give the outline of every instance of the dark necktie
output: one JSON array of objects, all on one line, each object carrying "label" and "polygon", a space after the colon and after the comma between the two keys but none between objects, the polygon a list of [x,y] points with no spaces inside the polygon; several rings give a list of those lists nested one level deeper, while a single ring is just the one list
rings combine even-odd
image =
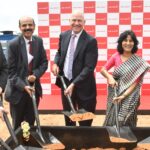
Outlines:
[{"label": "dark necktie", "polygon": [[[32,74],[32,69],[33,61],[32,59],[31,61],[28,65],[29,76],[30,75]],[[29,54],[33,55],[32,54],[32,41],[30,41],[28,42],[29,46]]]}]

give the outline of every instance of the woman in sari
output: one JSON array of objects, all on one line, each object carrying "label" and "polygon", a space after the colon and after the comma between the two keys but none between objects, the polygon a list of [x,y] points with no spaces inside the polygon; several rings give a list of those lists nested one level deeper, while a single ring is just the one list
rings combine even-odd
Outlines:
[{"label": "woman in sari", "polygon": [[[137,110],[140,103],[140,91],[143,79],[144,76],[146,72],[150,67],[150,65],[145,61],[141,58],[135,54],[138,50],[138,41],[133,31],[129,30],[126,31],[122,33],[121,33],[119,38],[118,39],[117,52],[114,54],[112,56],[107,62],[101,70],[101,74],[107,79],[108,84],[108,88],[107,105],[106,116],[104,124],[104,126],[112,126],[116,124],[115,121],[115,110],[114,103],[117,102],[119,107],[118,112],[118,116],[119,124],[121,125],[135,127],[137,123]],[[112,68],[113,66],[115,71],[111,74],[107,71]],[[116,88],[116,92],[117,96],[115,98],[115,92],[114,88]]]}]

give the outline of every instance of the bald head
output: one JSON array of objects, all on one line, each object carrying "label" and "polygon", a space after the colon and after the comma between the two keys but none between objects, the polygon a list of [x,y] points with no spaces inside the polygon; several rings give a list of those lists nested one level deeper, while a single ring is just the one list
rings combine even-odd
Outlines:
[{"label": "bald head", "polygon": [[79,10],[75,10],[75,12],[74,10],[70,17],[69,22],[70,20],[70,25],[73,32],[76,34],[80,33],[83,29],[85,24],[84,14],[80,11]]},{"label": "bald head", "polygon": [[30,21],[33,22],[34,26],[35,24],[34,19],[32,17],[24,16],[20,18],[19,21],[19,26],[20,26],[22,22],[26,21]]},{"label": "bald head", "polygon": [[32,35],[35,29],[35,23],[33,18],[32,17],[28,17],[24,16],[26,17],[21,17],[19,20],[19,27],[22,33],[25,38],[31,40]]},{"label": "bald head", "polygon": [[72,18],[74,16],[80,16],[84,21],[84,15],[82,11],[78,10],[74,10],[71,15],[70,18]]}]

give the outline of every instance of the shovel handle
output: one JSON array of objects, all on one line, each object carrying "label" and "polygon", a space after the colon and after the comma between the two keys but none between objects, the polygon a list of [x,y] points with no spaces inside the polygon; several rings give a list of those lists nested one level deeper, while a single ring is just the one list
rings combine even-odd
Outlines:
[{"label": "shovel handle", "polygon": [[1,145],[3,145],[6,150],[13,150],[3,141],[0,137],[0,141]]},{"label": "shovel handle", "polygon": [[17,139],[15,134],[13,130],[7,115],[4,111],[3,113],[3,117],[4,119],[10,134],[12,137],[16,145],[18,145],[19,144],[18,139]]},{"label": "shovel handle", "polygon": [[[75,113],[76,112],[72,103],[72,101],[70,95],[65,96],[67,97],[69,104],[73,113]],[[68,89],[67,88],[66,84],[64,80],[63,76],[59,76],[60,79],[62,83],[64,90]]]},{"label": "shovel handle", "polygon": [[[120,129],[118,117],[118,103],[116,102],[114,103],[115,107],[115,114],[116,122],[116,126],[119,136],[120,134]],[[114,89],[114,96],[117,97],[117,90],[115,86]]]},{"label": "shovel handle", "polygon": [[[10,134],[12,137],[16,145],[20,144],[19,143],[17,138],[15,134],[13,129],[9,120],[6,112],[3,112],[3,117],[5,122]],[[0,96],[0,100],[3,101],[3,98],[1,94]]]},{"label": "shovel handle", "polygon": [[36,102],[35,92],[32,92],[32,100],[34,111],[36,123],[37,125],[38,133],[43,143],[45,143],[45,141],[43,137],[40,125],[40,122],[38,110]]}]

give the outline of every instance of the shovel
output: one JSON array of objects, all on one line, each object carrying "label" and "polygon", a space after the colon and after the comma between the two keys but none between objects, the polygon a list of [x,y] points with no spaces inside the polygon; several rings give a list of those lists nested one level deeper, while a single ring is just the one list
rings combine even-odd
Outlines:
[{"label": "shovel", "polygon": [[[7,127],[12,138],[15,143],[16,147],[15,146],[14,150],[27,150],[22,146],[24,145],[20,145],[17,138],[11,125],[6,112],[3,112],[3,117]],[[2,102],[2,95],[0,95],[0,98]]]},{"label": "shovel", "polygon": [[[33,133],[32,136],[35,136],[38,141],[39,138],[39,142],[42,143],[43,147],[43,148],[47,149],[51,149],[54,150],[52,149],[58,150],[56,149],[62,150],[60,149],[65,149],[65,146],[53,135],[49,132],[43,134],[40,126],[40,122],[39,115],[36,102],[35,92],[32,91],[32,101],[34,110],[35,118],[37,126],[37,131],[36,133],[38,134]],[[44,135],[46,136],[43,136]]]},{"label": "shovel", "polygon": [[3,147],[7,150],[13,150],[9,147],[11,146],[8,146],[0,137],[0,142]]},{"label": "shovel", "polygon": [[146,150],[150,149],[150,137],[147,137],[147,138],[137,143],[137,145],[139,148],[148,149]]},{"label": "shovel", "polygon": [[[114,143],[132,143],[137,142],[137,139],[131,130],[130,127],[126,126],[121,126],[119,125],[118,114],[118,103],[116,102],[114,103],[115,109],[115,115],[116,121],[116,125],[112,126],[107,126],[106,128],[109,134],[110,141]],[[117,97],[116,88],[114,88],[115,96],[116,97]]]},{"label": "shovel", "polygon": [[[76,111],[72,103],[71,97],[68,95],[66,96],[71,109],[71,112],[67,111],[63,111],[64,115],[65,115],[71,119],[71,120],[77,122],[75,121],[79,122],[78,121],[90,120],[94,118],[95,118],[95,116],[92,112],[88,112],[84,109],[80,109]],[[68,88],[67,87],[64,80],[63,76],[59,76],[60,79],[62,83],[64,90]]]},{"label": "shovel", "polygon": [[14,150],[26,150],[24,146],[19,144],[18,140],[13,130],[8,118],[6,113],[4,111],[3,113],[3,117],[7,126],[8,129],[12,138],[15,143],[16,147],[15,146]]}]

